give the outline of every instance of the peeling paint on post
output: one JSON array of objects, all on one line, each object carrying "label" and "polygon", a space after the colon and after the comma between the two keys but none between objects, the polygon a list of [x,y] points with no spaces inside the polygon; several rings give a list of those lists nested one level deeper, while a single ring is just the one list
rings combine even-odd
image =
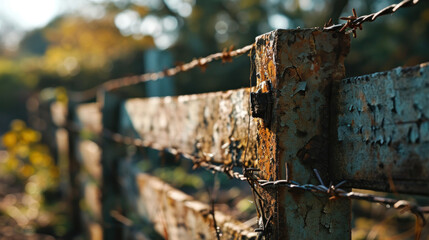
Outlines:
[{"label": "peeling paint on post", "polygon": [[[328,170],[329,146],[329,129],[330,99],[332,83],[341,80],[344,76],[344,66],[343,61],[349,50],[349,36],[335,32],[323,32],[315,29],[297,30],[278,30],[262,35],[256,39],[256,52],[255,56],[257,84],[260,92],[271,92],[272,98],[271,112],[258,119],[258,166],[261,170],[260,175],[262,179],[273,180],[285,179],[286,173],[284,165],[288,166],[288,179],[303,183],[318,183],[312,169],[318,169],[325,181],[329,182]],[[351,238],[350,227],[350,201],[345,199],[335,200],[330,200],[326,197],[306,192],[294,192],[278,187],[278,189],[266,190],[261,190],[264,200],[264,212],[266,220],[272,215],[268,239],[347,239]]]},{"label": "peeling paint on post", "polygon": [[338,90],[334,91],[337,107],[333,127],[335,140],[334,153],[330,167],[334,179],[347,180],[353,187],[386,191],[395,191],[405,193],[429,194],[429,63],[407,68],[397,68],[393,70],[345,79],[339,82]]}]

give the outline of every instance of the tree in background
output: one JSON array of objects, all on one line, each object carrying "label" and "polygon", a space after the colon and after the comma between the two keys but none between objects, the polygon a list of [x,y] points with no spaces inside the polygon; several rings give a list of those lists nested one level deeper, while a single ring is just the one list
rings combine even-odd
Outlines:
[{"label": "tree in background", "polygon": [[[24,102],[29,93],[47,87],[63,86],[71,90],[83,90],[97,85],[109,79],[143,73],[143,54],[146,49],[155,48],[168,51],[176,63],[186,62],[196,58],[234,46],[239,47],[252,43],[255,37],[276,28],[288,28],[321,26],[330,18],[336,19],[340,16],[351,15],[351,9],[355,7],[360,15],[376,11],[396,1],[392,0],[381,1],[313,0],[289,0],[285,1],[273,0],[260,1],[256,0],[213,1],[181,0],[129,0],[125,1],[105,0],[87,0],[74,12],[68,13],[55,19],[44,28],[34,30],[26,34],[16,51],[8,51],[4,48],[0,50],[0,113],[25,117]],[[346,61],[346,68],[349,76],[391,69],[397,66],[418,64],[427,60],[428,47],[424,39],[428,39],[429,5],[428,1],[421,1],[417,7],[402,9],[392,15],[364,25],[364,29],[358,32],[358,39],[353,39],[351,52]],[[198,69],[176,76],[176,94],[185,94],[230,89],[248,86],[249,66],[248,57],[235,58],[232,64],[213,63],[208,67],[204,75]],[[143,84],[138,88],[123,89],[128,95],[143,96]]]}]

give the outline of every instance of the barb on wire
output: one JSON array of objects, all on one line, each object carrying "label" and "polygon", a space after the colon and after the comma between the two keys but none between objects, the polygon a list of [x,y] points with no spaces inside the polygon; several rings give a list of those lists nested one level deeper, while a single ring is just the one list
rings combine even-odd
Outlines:
[{"label": "barb on wire", "polygon": [[[349,191],[339,188],[347,182],[342,181],[334,185],[332,182],[326,186],[316,168],[314,171],[315,175],[319,183],[318,185],[312,184],[301,184],[295,181],[289,179],[283,180],[271,181],[258,179],[256,173],[261,170],[254,168],[245,168],[243,174],[233,171],[232,166],[228,165],[216,165],[211,163],[213,156],[210,154],[205,154],[201,157],[191,155],[184,153],[180,153],[177,149],[171,148],[163,148],[152,143],[146,142],[140,139],[135,139],[105,130],[103,135],[111,140],[128,145],[134,145],[140,147],[149,147],[161,150],[166,150],[173,154],[179,154],[193,161],[195,168],[201,167],[210,171],[224,173],[229,177],[235,179],[248,182],[252,189],[254,196],[254,200],[256,205],[260,204],[262,208],[262,203],[263,199],[257,189],[258,186],[263,189],[275,187],[285,187],[292,190],[308,191],[315,193],[319,193],[328,195],[330,200],[340,198],[344,198],[367,201],[381,204],[387,207],[392,207],[400,211],[401,213],[407,211],[415,215],[420,228],[416,229],[416,236],[419,229],[426,224],[426,220],[424,214],[429,214],[429,206],[420,206],[415,203],[405,200],[401,200],[364,193]],[[265,232],[266,227],[271,217],[267,218],[263,217],[263,227],[257,230],[261,232]],[[260,216],[264,216],[263,209],[257,209]]]},{"label": "barb on wire", "polygon": [[124,87],[134,85],[139,83],[151,81],[155,81],[165,77],[173,76],[181,72],[185,72],[190,70],[196,67],[200,67],[204,71],[208,64],[216,60],[222,60],[222,63],[231,62],[233,58],[244,54],[248,52],[253,48],[254,44],[250,44],[239,49],[234,50],[232,45],[228,50],[224,48],[223,52],[214,53],[203,58],[195,59],[187,63],[183,64],[179,64],[176,66],[162,71],[151,73],[145,73],[145,74],[115,79],[110,80],[99,85],[93,88],[80,92],[70,92],[70,98],[76,101],[81,101],[89,99],[95,96],[99,89],[103,89],[107,91],[110,91]]},{"label": "barb on wire", "polygon": [[406,200],[401,200],[383,197],[370,194],[354,192],[348,192],[340,188],[347,181],[342,181],[335,185],[331,184],[327,186],[323,182],[317,170],[314,170],[316,176],[320,184],[321,185],[305,184],[300,184],[296,182],[292,181],[281,180],[275,181],[270,181],[260,180],[261,184],[259,185],[262,187],[283,186],[292,189],[298,189],[312,192],[321,193],[327,194],[331,199],[340,198],[345,198],[368,201],[370,202],[379,203],[389,207],[392,207],[401,211],[401,212],[408,211],[412,213],[419,219],[421,224],[424,225],[427,223],[423,215],[429,213],[429,207],[421,207],[416,204]]},{"label": "barb on wire", "polygon": [[348,28],[351,30],[346,33],[353,33],[353,36],[356,37],[356,31],[358,27],[362,31],[362,24],[366,22],[371,22],[377,19],[378,17],[396,12],[398,9],[413,6],[417,4],[420,0],[404,0],[399,3],[388,6],[381,10],[377,12],[362,16],[358,17],[354,8],[353,11],[353,15],[346,17],[339,18],[348,22],[342,24],[332,25],[332,19],[324,26],[323,30],[328,31],[332,30],[342,32]]},{"label": "barb on wire", "polygon": [[[113,132],[107,129],[103,129],[102,133],[104,137],[118,143],[121,143],[127,145],[132,145],[138,147],[149,147],[161,151],[166,151],[174,155],[183,157],[189,159],[193,162],[193,169],[198,169],[196,168],[202,167],[210,171],[216,172],[225,173],[228,177],[238,179],[242,181],[248,180],[250,178],[257,182],[256,178],[249,176],[255,171],[259,171],[258,169],[252,168],[248,168],[245,175],[233,171],[232,165],[217,165],[213,164],[213,154],[209,153],[204,153],[200,156],[197,156],[181,152],[177,149],[173,147],[169,147],[167,148],[154,142],[144,140],[137,138],[128,137],[118,133]],[[72,130],[77,131],[76,127],[72,128]]]}]

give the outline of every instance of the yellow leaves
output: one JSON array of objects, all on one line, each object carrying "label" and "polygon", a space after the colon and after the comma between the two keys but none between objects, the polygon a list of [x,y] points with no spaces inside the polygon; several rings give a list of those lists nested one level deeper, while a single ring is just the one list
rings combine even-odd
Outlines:
[{"label": "yellow leaves", "polygon": [[18,132],[24,130],[24,129],[26,126],[25,122],[21,120],[13,120],[11,124],[11,127],[12,131]]},{"label": "yellow leaves", "polygon": [[26,158],[29,154],[30,150],[28,145],[24,144],[18,144],[13,148],[11,152],[15,154],[20,158]]},{"label": "yellow leaves", "polygon": [[46,167],[53,165],[52,159],[48,154],[37,151],[33,151],[30,155],[29,157],[29,161],[35,166]]},{"label": "yellow leaves", "polygon": [[40,141],[41,137],[40,133],[28,128],[25,128],[21,133],[22,140],[27,143],[34,143]]},{"label": "yellow leaves", "polygon": [[[146,36],[137,38],[129,37],[124,37],[116,27],[114,23],[114,13],[100,19],[90,20],[76,16],[63,16],[58,19],[48,26],[40,30],[40,35],[44,38],[42,42],[47,45],[45,51],[41,52],[36,55],[24,55],[12,60],[5,57],[0,57],[0,77],[9,80],[4,85],[11,89],[16,89],[20,86],[27,88],[34,88],[40,84],[45,85],[40,81],[50,81],[56,77],[61,81],[65,81],[71,79],[78,74],[82,74],[84,79],[88,77],[87,73],[102,71],[103,74],[111,72],[112,63],[125,57],[132,55],[134,51],[139,51],[145,48],[154,46],[153,38]],[[147,15],[148,9],[137,5],[135,10],[142,15]],[[5,87],[2,92],[10,93]],[[83,85],[91,85],[86,83]]]},{"label": "yellow leaves", "polygon": [[[89,21],[80,17],[68,16],[60,20],[54,25],[45,30],[45,34],[50,44],[43,58],[46,70],[53,72],[57,72],[60,76],[66,77],[75,75],[83,69],[88,69],[93,70],[107,67],[111,60],[125,55],[137,49],[144,47],[152,46],[152,41],[145,40],[141,41],[136,40],[130,37],[123,37],[115,26],[112,19],[107,18],[103,19]],[[145,7],[137,10],[143,14],[147,14]],[[140,42],[144,42],[146,46],[141,46]]]},{"label": "yellow leaves", "polygon": [[17,144],[18,140],[18,134],[17,134],[14,132],[7,132],[7,133],[3,135],[2,140],[3,145],[7,148],[11,148]]},{"label": "yellow leaves", "polygon": [[[41,134],[33,129],[27,127],[24,121],[18,120],[14,120],[11,124],[11,130],[2,136],[2,142],[7,150],[7,156],[2,166],[2,170],[12,173],[24,180],[28,180],[36,184],[41,192],[42,191],[50,186],[55,185],[59,176],[58,169],[53,160],[46,145],[40,144]],[[64,89],[57,89],[56,93],[58,97],[64,101],[67,101],[66,93]]]},{"label": "yellow leaves", "polygon": [[6,160],[5,164],[6,170],[12,171],[17,169],[17,168],[19,164],[19,160],[13,156],[9,156]]},{"label": "yellow leaves", "polygon": [[45,162],[45,156],[39,152],[37,151],[30,153],[29,159],[32,164],[37,166],[41,166],[46,165]]},{"label": "yellow leaves", "polygon": [[58,87],[55,89],[56,97],[56,101],[64,104],[67,104],[68,102],[67,90],[63,87]]},{"label": "yellow leaves", "polygon": [[44,61],[44,71],[55,72],[61,76],[76,75],[80,70],[80,63],[83,58],[79,52],[75,49],[67,48],[67,44],[62,46],[53,46],[49,47],[45,54],[43,61]]},{"label": "yellow leaves", "polygon": [[40,133],[37,132],[29,128],[27,128],[25,123],[21,120],[14,120],[11,124],[11,131],[5,133],[2,137],[2,142],[5,147],[9,149],[13,152],[18,154],[24,157],[28,154],[28,148],[26,145],[40,141],[41,137]]},{"label": "yellow leaves", "polygon": [[35,168],[30,165],[26,164],[24,165],[20,168],[19,172],[24,178],[28,178],[34,174],[35,172]]}]

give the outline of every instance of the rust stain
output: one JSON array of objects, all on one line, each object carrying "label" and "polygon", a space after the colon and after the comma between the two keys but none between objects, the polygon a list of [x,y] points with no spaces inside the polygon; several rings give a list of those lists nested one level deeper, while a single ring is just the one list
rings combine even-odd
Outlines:
[{"label": "rust stain", "polygon": [[[329,117],[330,81],[340,80],[344,75],[343,60],[349,49],[349,38],[341,34],[333,38],[332,33],[320,33],[315,30],[278,30],[258,38],[257,52],[256,57],[257,81],[258,85],[269,80],[273,83],[273,111],[272,124],[268,129],[258,121],[258,161],[261,172],[261,178],[269,180],[281,179],[285,175],[284,164],[288,163],[288,173],[289,179],[304,183],[313,178],[312,168],[317,168],[327,176],[328,147],[327,138],[329,127]],[[277,195],[267,190],[264,194],[267,204],[265,211],[276,216],[272,232],[269,237],[276,239],[305,239],[318,230],[305,225],[306,216],[310,214],[316,216],[322,212],[317,210],[320,203],[329,199],[317,200],[304,193],[299,192],[279,191]],[[305,201],[311,201],[312,208],[302,203],[305,196]],[[347,45],[338,47],[342,44]]]},{"label": "rust stain", "polygon": [[[258,130],[258,137],[259,141],[258,146],[258,154],[260,157],[258,160],[258,166],[261,170],[260,175],[261,173],[261,178],[265,179],[278,180],[276,179],[272,179],[272,170],[274,166],[274,162],[270,160],[274,158],[273,152],[274,154],[276,146],[275,143],[275,134],[266,127],[262,126]],[[262,125],[264,123],[258,123],[258,125]]]}]

